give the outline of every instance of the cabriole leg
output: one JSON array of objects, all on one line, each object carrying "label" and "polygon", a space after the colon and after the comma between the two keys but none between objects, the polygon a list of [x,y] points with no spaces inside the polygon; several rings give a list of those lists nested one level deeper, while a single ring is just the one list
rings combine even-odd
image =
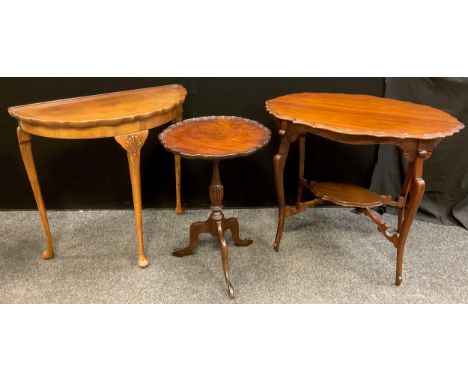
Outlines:
[{"label": "cabriole leg", "polygon": [[405,207],[408,201],[408,198],[412,181],[414,177],[414,161],[409,163],[407,169],[404,182],[402,188],[402,190],[401,194],[404,198],[404,202],[403,207],[398,209],[398,231],[400,231],[402,223],[404,218],[405,212]]},{"label": "cabriole leg", "polygon": [[44,236],[46,241],[47,248],[43,253],[42,257],[47,260],[52,258],[54,256],[54,252],[51,233],[44,203],[36,170],[32,152],[31,135],[18,127],[17,130],[17,135],[22,158],[32,189],[40,215],[43,227]]},{"label": "cabriole leg", "polygon": [[285,132],[282,136],[278,154],[277,153],[273,159],[274,175],[275,183],[278,201],[278,222],[277,231],[275,239],[274,246],[275,250],[278,251],[282,235],[284,228],[285,218],[285,203],[284,182],[283,177],[284,169],[289,150],[290,144],[290,140]]},{"label": "cabriole leg", "polygon": [[192,255],[196,248],[198,244],[198,238],[200,234],[205,233],[211,233],[211,222],[209,218],[207,221],[201,222],[196,222],[191,224],[190,229],[190,235],[189,244],[186,248],[178,249],[173,251],[173,256],[180,257],[189,256],[187,255]]},{"label": "cabriole leg", "polygon": [[303,190],[303,184],[305,181],[304,177],[305,161],[305,147],[306,139],[305,135],[299,138],[299,168],[298,191],[296,203],[296,208],[298,209],[300,208],[300,204],[302,200]]},{"label": "cabriole leg", "polygon": [[410,175],[404,185],[410,201],[402,208],[401,217],[399,217],[399,222],[401,221],[398,231],[399,232],[399,236],[397,248],[397,253],[396,276],[395,283],[398,287],[402,281],[402,275],[403,257],[405,245],[410,229],[417,212],[425,191],[425,182],[422,177],[423,169],[423,162],[431,155],[426,151],[419,151],[416,156],[408,171]]},{"label": "cabriole leg", "polygon": [[231,300],[235,297],[233,287],[229,279],[229,270],[228,249],[227,244],[225,239],[223,230],[222,221],[216,221],[218,238],[220,243],[221,249],[222,262],[225,279],[227,290],[228,295]]},{"label": "cabriole leg", "polygon": [[138,265],[142,268],[149,266],[149,262],[145,255],[144,250],[143,236],[142,219],[141,183],[140,176],[140,154],[141,148],[144,144],[148,136],[148,130],[128,135],[115,137],[116,141],[126,150],[128,159],[130,174],[132,190],[137,237],[139,253],[138,256]]},{"label": "cabriole leg", "polygon": [[229,218],[224,220],[224,231],[228,230],[232,230],[231,231],[233,241],[236,246],[246,246],[251,245],[253,241],[249,238],[242,239],[240,238],[239,229],[239,224],[237,219],[233,217]]}]

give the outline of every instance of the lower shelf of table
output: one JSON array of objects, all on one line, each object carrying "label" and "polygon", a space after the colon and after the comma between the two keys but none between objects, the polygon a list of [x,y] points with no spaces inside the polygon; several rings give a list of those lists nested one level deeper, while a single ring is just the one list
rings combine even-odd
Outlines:
[{"label": "lower shelf of table", "polygon": [[317,183],[319,182],[311,182],[310,189],[315,195],[323,200],[329,201],[338,205],[349,207],[371,208],[381,206],[385,204],[383,197],[369,190],[355,185],[349,184],[329,182]]}]

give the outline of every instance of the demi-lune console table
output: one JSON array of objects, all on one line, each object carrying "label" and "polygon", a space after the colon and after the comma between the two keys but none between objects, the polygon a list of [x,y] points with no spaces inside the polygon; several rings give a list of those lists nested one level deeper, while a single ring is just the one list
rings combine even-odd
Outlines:
[{"label": "demi-lune console table", "polygon": [[[140,174],[140,151],[148,136],[148,130],[170,122],[180,121],[182,117],[182,105],[186,96],[186,91],[180,84],[163,86],[103,94],[20,106],[11,107],[7,110],[19,123],[17,133],[21,154],[34,195],[41,218],[47,247],[43,254],[43,259],[51,259],[54,255],[53,242],[34,162],[31,144],[32,135],[58,139],[80,139],[113,138],[123,147],[127,154],[129,165],[134,207],[138,245],[138,265],[143,268],[150,264],[144,252],[143,240]],[[179,169],[180,159],[176,157],[176,180]],[[180,195],[178,195],[178,203],[180,206]],[[179,182],[175,188],[179,190]]]},{"label": "demi-lune console table", "polygon": [[[402,283],[402,269],[404,249],[408,234],[424,193],[425,185],[423,178],[423,162],[431,156],[433,150],[443,139],[456,133],[464,127],[457,119],[442,111],[426,106],[396,100],[364,95],[313,93],[300,93],[282,96],[266,102],[266,109],[275,119],[280,137],[279,151],[274,158],[274,172],[278,203],[278,224],[274,247],[278,251],[286,218],[327,201],[343,206],[358,208],[376,224],[379,231],[397,248],[396,271],[396,286]],[[304,179],[305,137],[309,133],[347,144],[393,144],[400,147],[404,158],[408,161],[408,168],[401,192],[395,199],[388,195],[380,195],[352,184],[326,183],[310,182]],[[299,140],[299,187],[296,206],[288,208],[285,204],[283,174],[290,144]],[[398,226],[395,233],[389,232],[388,225],[383,222],[373,213],[372,208],[384,205],[389,205],[398,208]],[[303,189],[309,189],[317,198],[307,201],[302,201]]]}]

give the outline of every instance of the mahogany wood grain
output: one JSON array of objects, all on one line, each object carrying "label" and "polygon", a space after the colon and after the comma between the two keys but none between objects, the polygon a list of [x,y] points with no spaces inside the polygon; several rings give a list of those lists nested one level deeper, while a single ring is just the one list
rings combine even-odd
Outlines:
[{"label": "mahogany wood grain", "polygon": [[252,242],[251,238],[241,239],[239,235],[239,224],[236,218],[225,218],[222,208],[224,189],[220,176],[219,165],[220,160],[251,154],[268,143],[271,134],[269,130],[257,122],[237,117],[205,117],[186,120],[169,127],[160,134],[159,138],[164,147],[175,154],[194,159],[205,159],[213,161],[212,178],[209,190],[211,205],[211,213],[207,221],[197,222],[190,225],[189,244],[184,248],[178,249],[173,252],[174,256],[180,257],[192,255],[197,248],[199,235],[203,233],[208,233],[217,238],[220,246],[222,263],[227,292],[230,299],[234,298],[234,290],[229,277],[229,267],[228,248],[224,233],[230,229],[232,240],[236,246],[249,246]]},{"label": "mahogany wood grain", "polygon": [[163,86],[87,96],[28,105],[9,107],[9,114],[21,122],[23,130],[35,135],[40,135],[53,138],[78,139],[111,137],[142,131],[173,120],[177,117],[180,107],[185,99],[186,91],[180,84]]},{"label": "mahogany wood grain", "polygon": [[168,150],[188,158],[214,159],[219,158],[225,159],[231,157],[248,155],[263,147],[270,140],[270,131],[266,128],[257,122],[237,117],[230,117],[220,116],[218,117],[205,117],[189,119],[176,124],[165,130],[159,136],[162,143]]},{"label": "mahogany wood grain", "polygon": [[44,251],[42,257],[46,260],[51,259],[54,255],[53,243],[46,211],[39,182],[33,157],[32,148],[32,138],[30,134],[24,131],[19,126],[17,129],[17,137],[23,162],[27,173],[40,215],[47,247]]},{"label": "mahogany wood grain", "polygon": [[137,237],[139,251],[138,260],[138,264],[141,268],[145,268],[150,264],[144,253],[142,218],[141,184],[140,175],[140,151],[148,136],[148,129],[134,134],[123,136],[118,136],[114,139],[126,150],[129,166],[132,190]]},{"label": "mahogany wood grain", "polygon": [[[19,123],[17,134],[21,153],[41,217],[47,248],[43,255],[45,259],[53,257],[54,253],[52,239],[32,153],[31,142],[31,134],[52,138],[69,139],[86,139],[112,137],[127,151],[132,189],[139,254],[138,263],[140,267],[145,267],[149,264],[144,252],[143,239],[140,167],[140,152],[148,135],[148,130],[172,121],[180,121],[182,117],[182,107],[187,91],[180,85],[162,86],[89,96],[11,107],[7,110]],[[180,189],[180,183],[175,188]]]},{"label": "mahogany wood grain", "polygon": [[[182,214],[184,211],[181,204],[181,158],[180,154],[174,154],[175,172],[175,177],[176,199],[176,206],[175,210],[176,214]],[[171,122],[177,123],[182,121],[182,106],[181,106],[178,113],[175,119]]]},{"label": "mahogany wood grain", "polygon": [[[456,119],[442,111],[427,106],[389,99],[363,95],[315,93],[297,93],[276,98],[266,102],[267,111],[274,116],[280,138],[279,149],[273,160],[275,183],[278,200],[278,223],[274,246],[278,251],[284,229],[286,218],[301,212],[310,207],[320,204],[320,200],[327,200],[343,206],[360,208],[377,226],[378,230],[397,248],[397,259],[395,284],[400,285],[402,281],[402,269],[404,248],[410,228],[424,194],[425,184],[422,176],[423,162],[431,156],[432,152],[442,139],[458,132],[465,126]],[[333,183],[309,183],[304,179],[305,137],[309,133],[346,144],[394,144],[400,147],[403,156],[409,163],[408,169],[401,193],[395,200],[389,195],[382,196],[356,186]],[[299,140],[299,188],[295,208],[285,206],[285,202],[283,174],[291,143]],[[387,231],[388,226],[375,216],[369,209],[381,205],[390,205],[398,208],[398,222],[397,233],[392,234]],[[302,203],[303,188],[311,190],[317,198]]]},{"label": "mahogany wood grain", "polygon": [[305,177],[304,179],[305,161],[305,145],[306,141],[305,136],[301,136],[299,139],[299,184],[297,197],[296,202],[296,208],[299,209],[301,204],[302,199],[303,189],[302,182],[306,182]]},{"label": "mahogany wood grain", "polygon": [[313,182],[311,184],[311,191],[317,196],[327,201],[330,201],[336,204],[347,207],[369,207],[371,208],[383,205],[381,196],[371,191],[352,184],[346,184],[330,182],[321,183]]},{"label": "mahogany wood grain", "polygon": [[444,112],[431,107],[402,101],[365,95],[334,94],[324,93],[299,93],[282,96],[266,102],[266,109],[277,118],[299,124],[303,124],[316,129],[322,129],[342,134],[404,139],[408,138],[425,139],[443,138],[452,135],[464,127],[457,119]]},{"label": "mahogany wood grain", "polygon": [[174,154],[175,172],[175,176],[176,198],[176,206],[175,210],[176,214],[181,214],[185,211],[184,210],[181,205],[181,158],[180,154]]}]

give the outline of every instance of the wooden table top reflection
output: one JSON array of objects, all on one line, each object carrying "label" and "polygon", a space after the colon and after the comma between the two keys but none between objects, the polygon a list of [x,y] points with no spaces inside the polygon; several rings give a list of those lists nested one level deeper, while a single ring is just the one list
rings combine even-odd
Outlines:
[{"label": "wooden table top reflection", "polygon": [[[274,246],[278,251],[286,218],[327,201],[346,207],[356,207],[377,224],[378,230],[397,248],[396,285],[400,285],[402,281],[402,265],[404,248],[410,228],[424,194],[425,183],[422,177],[424,160],[428,159],[437,145],[445,138],[451,136],[461,130],[465,126],[455,118],[447,113],[431,107],[397,100],[364,95],[318,93],[298,93],[278,97],[266,102],[266,109],[275,119],[281,140],[278,153],[274,158],[274,171],[279,210],[277,231]],[[393,144],[400,147],[403,157],[409,163],[401,193],[395,197],[388,195],[380,195],[355,185],[330,182],[320,183],[304,179],[305,140],[308,133],[347,144]],[[286,207],[284,194],[283,173],[290,146],[296,139],[299,143],[299,188],[295,207]],[[383,222],[372,212],[371,208],[386,205],[398,208],[398,226],[395,233],[388,232],[388,225]],[[302,201],[303,189],[309,190],[316,196],[312,200]]]},{"label": "wooden table top reflection", "polygon": [[43,254],[44,260],[54,257],[54,249],[47,216],[33,157],[31,144],[33,135],[58,139],[89,139],[113,137],[123,147],[127,154],[130,172],[139,252],[138,263],[140,267],[146,267],[149,263],[144,252],[141,208],[140,151],[148,136],[149,130],[167,123],[182,120],[182,106],[186,96],[186,90],[180,85],[162,86],[117,92],[52,101],[12,107],[8,109],[10,115],[18,120],[17,134],[22,157],[40,214],[47,246]]},{"label": "wooden table top reflection", "polygon": [[214,116],[189,119],[176,124],[164,130],[159,136],[161,142],[166,149],[185,158],[209,160],[212,162],[212,178],[209,190],[211,205],[211,214],[206,221],[192,223],[190,227],[190,238],[188,246],[174,251],[172,255],[180,257],[192,255],[198,245],[198,236],[203,233],[209,233],[218,239],[221,249],[221,255],[225,280],[228,296],[234,299],[234,290],[229,277],[229,271],[228,248],[224,233],[227,229],[231,231],[234,244],[238,246],[248,246],[253,242],[249,238],[241,239],[239,233],[239,222],[235,217],[225,218],[222,208],[224,189],[220,175],[219,164],[221,160],[250,155],[263,147],[270,141],[271,131],[257,122],[243,118],[228,116]]},{"label": "wooden table top reflection", "polygon": [[268,141],[270,136],[270,131],[260,124],[254,121],[238,117],[215,116],[211,117],[203,117],[186,120],[171,127],[163,131],[160,135],[160,139],[162,143],[167,149],[184,157],[191,158],[210,159],[228,159],[233,157],[249,155],[265,145]]}]

